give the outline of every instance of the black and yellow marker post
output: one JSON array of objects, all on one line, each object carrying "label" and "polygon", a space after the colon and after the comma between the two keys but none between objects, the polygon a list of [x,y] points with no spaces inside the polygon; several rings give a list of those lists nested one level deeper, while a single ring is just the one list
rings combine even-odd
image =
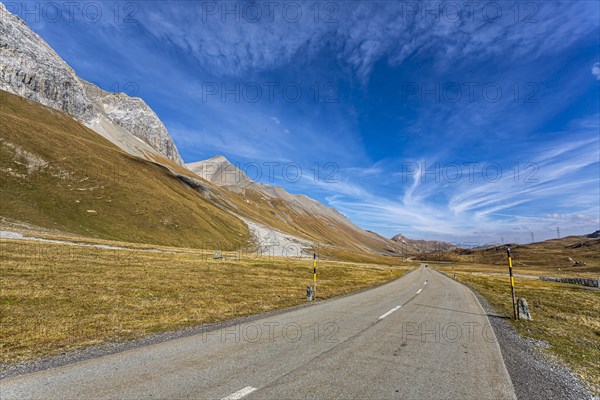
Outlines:
[{"label": "black and yellow marker post", "polygon": [[313,299],[316,300],[317,288],[317,257],[316,253],[313,253],[313,259],[314,257],[313,264]]},{"label": "black and yellow marker post", "polygon": [[515,290],[513,273],[512,268],[512,260],[510,248],[511,247],[507,247],[507,251],[509,267],[509,272],[511,288],[512,301],[513,309],[514,319],[518,319],[517,311],[516,307],[515,298]]}]

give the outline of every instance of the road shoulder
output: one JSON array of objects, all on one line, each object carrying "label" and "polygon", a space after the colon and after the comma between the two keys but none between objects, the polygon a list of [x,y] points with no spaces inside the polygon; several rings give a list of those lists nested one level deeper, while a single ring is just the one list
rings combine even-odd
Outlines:
[{"label": "road shoulder", "polygon": [[467,286],[476,296],[487,315],[489,321],[492,326],[500,347],[502,356],[511,379],[518,399],[522,400],[547,399],[567,400],[590,399],[594,398],[586,389],[583,382],[566,366],[549,355],[543,353],[540,349],[540,343],[532,339],[523,337],[517,333],[510,323],[507,318],[497,313],[483,296],[475,290]]}]

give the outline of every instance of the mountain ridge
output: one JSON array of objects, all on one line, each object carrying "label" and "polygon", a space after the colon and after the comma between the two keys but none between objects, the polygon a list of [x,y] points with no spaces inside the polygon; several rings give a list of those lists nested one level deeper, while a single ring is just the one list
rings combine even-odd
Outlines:
[{"label": "mountain ridge", "polygon": [[[19,17],[9,12],[4,5],[0,2],[0,89],[12,93],[66,113],[119,146],[130,154],[149,159],[161,155],[182,166],[183,162],[170,135],[158,117],[141,98],[134,98],[122,93],[110,93],[80,78],[70,66],[38,35]],[[120,113],[108,112],[105,107],[108,102]],[[144,123],[140,124],[128,117],[133,113],[139,119],[143,119]]]},{"label": "mountain ridge", "polygon": [[217,185],[237,193],[244,193],[244,189],[251,189],[271,198],[284,200],[302,209],[318,213],[325,216],[335,218],[348,223],[356,228],[361,229],[353,224],[335,208],[329,207],[318,201],[304,194],[294,194],[290,193],[284,188],[280,186],[273,186],[257,182],[248,177],[242,170],[232,163],[224,155],[218,155],[209,159],[185,164],[187,168],[203,178]]},{"label": "mountain ridge", "polygon": [[[222,235],[239,230],[240,221],[251,221],[259,226],[253,231],[270,230],[262,237],[295,237],[300,242],[305,240],[324,251],[340,254],[400,255],[400,247],[389,239],[370,233],[355,225],[338,211],[302,194],[292,194],[283,188],[255,182],[222,156],[216,156],[209,160],[189,164],[185,166],[171,137],[159,118],[143,100],[120,93],[108,92],[77,76],[75,72],[41,37],[36,34],[18,16],[11,14],[0,3],[0,89],[68,115],[76,122],[82,124],[132,156],[148,161],[161,168],[173,178],[169,185],[175,182],[195,192],[200,202],[220,216],[207,225],[207,233],[218,226]],[[37,171],[37,164],[44,165],[44,152],[51,153],[35,136],[35,132],[28,131],[14,120],[21,110],[34,111],[35,107],[15,104],[14,112],[3,116],[30,137],[40,148],[28,147],[26,160],[22,160],[11,132],[3,133],[2,141],[7,170],[13,170],[24,161],[28,171]],[[66,139],[60,145],[79,147],[68,140],[80,140],[80,136],[72,135],[55,128],[55,134]],[[82,227],[102,236],[111,229],[94,227],[94,219],[84,219],[91,226]],[[43,221],[41,225],[58,222],[35,210],[37,221]],[[61,203],[62,193],[49,193],[59,207],[67,206]],[[55,217],[79,232],[80,227],[73,226],[63,214]],[[223,223],[231,223],[235,230],[222,228]],[[154,237],[151,232],[139,232],[142,237]],[[239,237],[229,237],[229,243],[239,243]],[[18,213],[2,216],[18,220]],[[134,225],[142,222],[127,214]],[[175,231],[184,223],[169,225]],[[137,163],[143,171],[148,171],[146,164]],[[229,214],[232,218],[227,217],[217,209]],[[206,221],[207,216],[195,216]],[[79,168],[93,168],[82,164]],[[217,208],[212,208],[203,202],[207,202]],[[56,190],[48,185],[47,190]]]},{"label": "mountain ridge", "polygon": [[442,241],[432,240],[410,239],[405,236],[401,234],[397,234],[391,238],[391,240],[401,245],[405,250],[405,252],[412,253],[427,253],[434,252],[447,251],[460,246],[454,244]]}]

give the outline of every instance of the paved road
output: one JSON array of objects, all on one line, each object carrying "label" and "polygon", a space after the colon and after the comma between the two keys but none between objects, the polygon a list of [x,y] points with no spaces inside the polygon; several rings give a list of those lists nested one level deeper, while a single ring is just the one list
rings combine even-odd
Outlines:
[{"label": "paved road", "polygon": [[207,333],[0,381],[0,397],[4,400],[16,398],[89,399],[94,398],[245,399],[330,399],[366,399],[409,398],[432,399],[514,399],[514,390],[492,329],[478,301],[468,289],[437,272],[422,267],[402,278],[378,288],[267,318]]}]

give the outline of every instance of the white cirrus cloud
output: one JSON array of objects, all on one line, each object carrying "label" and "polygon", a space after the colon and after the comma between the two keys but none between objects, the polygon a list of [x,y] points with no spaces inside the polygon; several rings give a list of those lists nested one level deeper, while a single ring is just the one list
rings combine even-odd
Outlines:
[{"label": "white cirrus cloud", "polygon": [[[460,18],[455,22],[441,12],[436,19],[420,12],[411,15],[405,2],[336,2],[330,22],[316,17],[310,3],[298,3],[302,9],[302,18],[292,23],[279,12],[271,19],[263,18],[256,22],[230,14],[222,15],[221,10],[209,15],[204,5],[211,2],[178,2],[176,6],[144,1],[137,18],[145,29],[156,38],[196,58],[204,70],[217,75],[243,75],[248,73],[275,69],[290,63],[297,57],[309,61],[317,58],[322,51],[331,49],[338,53],[340,63],[349,66],[360,79],[367,80],[376,62],[385,60],[392,65],[399,65],[408,57],[415,54],[434,53],[439,54],[438,61],[440,68],[462,60],[496,59],[504,62],[538,57],[543,54],[556,54],[597,30],[598,10],[593,3],[578,2],[540,3],[535,13],[535,22],[515,21],[511,10],[503,10],[502,18],[492,23],[485,19],[483,7],[474,11],[475,18]],[[424,2],[420,7],[437,7],[435,3]],[[440,2],[439,6],[442,10],[445,4],[458,4],[454,2]],[[214,2],[218,9],[226,3]]]},{"label": "white cirrus cloud", "polygon": [[592,74],[596,77],[597,80],[600,80],[600,63],[595,63],[591,70]]}]

